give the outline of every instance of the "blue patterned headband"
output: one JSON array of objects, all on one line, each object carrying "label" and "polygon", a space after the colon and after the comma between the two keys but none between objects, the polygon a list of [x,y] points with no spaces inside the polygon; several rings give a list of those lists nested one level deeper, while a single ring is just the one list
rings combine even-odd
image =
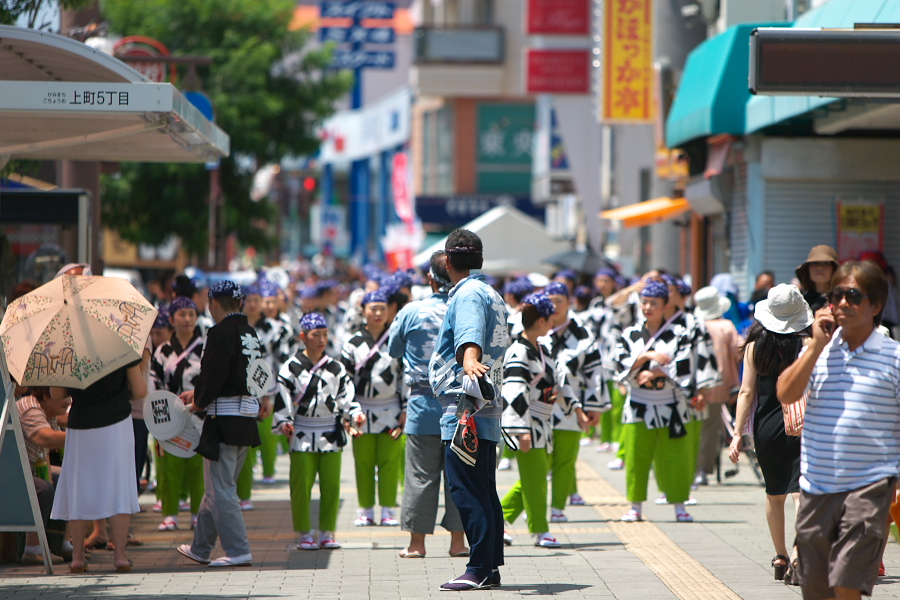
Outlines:
[{"label": "blue patterned headband", "polygon": [[300,290],[299,295],[301,299],[309,299],[318,297],[320,295],[320,291],[317,286],[311,285],[312,286],[307,286]]},{"label": "blue patterned headband", "polygon": [[570,296],[570,294],[568,286],[561,282],[553,281],[545,287],[544,292],[547,295],[562,295],[568,297]]},{"label": "blue patterned headband", "polygon": [[388,303],[388,294],[382,289],[381,289],[366,293],[362,300],[361,306],[365,307],[367,304],[374,303]]},{"label": "blue patterned headband", "polygon": [[158,314],[152,326],[153,329],[161,329],[170,328],[171,324],[169,320],[169,312],[166,306],[162,306],[157,307]]},{"label": "blue patterned headband", "polygon": [[174,299],[171,303],[168,308],[170,314],[174,316],[177,311],[184,309],[190,309],[196,312],[197,308],[194,302],[190,298],[179,296]]},{"label": "blue patterned headband", "polygon": [[614,280],[617,278],[617,274],[614,269],[608,268],[604,268],[596,271],[595,277],[605,276],[610,278]]},{"label": "blue patterned headband", "polygon": [[661,281],[653,280],[647,282],[640,295],[647,298],[660,298],[668,300],[669,296],[669,290],[667,285]]},{"label": "blue patterned headband", "polygon": [[327,321],[320,313],[312,312],[303,316],[300,322],[300,326],[304,331],[308,331],[316,329],[327,329]]},{"label": "blue patterned headband", "polygon": [[534,291],[534,287],[527,279],[521,278],[523,279],[517,279],[510,282],[506,285],[505,292],[518,296],[530,294]]},{"label": "blue patterned headband", "polygon": [[686,285],[688,284],[679,278],[676,282],[676,287],[679,294],[686,297],[691,295],[692,290],[690,285]]},{"label": "blue patterned headband", "polygon": [[577,275],[574,270],[568,269],[564,269],[559,271],[556,275],[556,277],[562,277],[569,280],[574,281],[578,279]]},{"label": "blue patterned headband", "polygon": [[555,314],[556,311],[555,306],[546,293],[540,292],[530,294],[523,298],[522,303],[531,305],[535,308],[540,316],[545,318]]},{"label": "blue patterned headband", "polygon": [[243,286],[243,293],[245,297],[253,295],[261,296],[262,294],[260,286],[254,283],[255,284],[251,284]]},{"label": "blue patterned headband", "polygon": [[220,298],[231,298],[240,300],[244,298],[244,294],[242,290],[241,286],[230,280],[223,280],[215,283],[210,287],[208,294],[209,298],[217,299]]},{"label": "blue patterned headband", "polygon": [[264,298],[277,297],[282,289],[275,282],[265,279],[261,279],[257,282],[260,295]]}]

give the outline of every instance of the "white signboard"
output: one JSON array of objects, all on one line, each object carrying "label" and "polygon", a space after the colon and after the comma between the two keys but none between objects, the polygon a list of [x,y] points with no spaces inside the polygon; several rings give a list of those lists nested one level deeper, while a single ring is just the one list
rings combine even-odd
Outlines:
[{"label": "white signboard", "polygon": [[388,96],[377,101],[359,110],[339,112],[323,124],[321,132],[323,140],[320,150],[320,162],[331,163],[338,161],[351,161],[373,156],[407,142],[410,136],[411,110],[412,97],[409,88],[404,87]]},{"label": "white signboard", "polygon": [[0,96],[0,110],[35,111],[62,111],[113,113],[168,112],[173,110],[173,89],[171,84],[147,83],[46,82],[15,81],[5,81],[3,85],[3,92]]}]

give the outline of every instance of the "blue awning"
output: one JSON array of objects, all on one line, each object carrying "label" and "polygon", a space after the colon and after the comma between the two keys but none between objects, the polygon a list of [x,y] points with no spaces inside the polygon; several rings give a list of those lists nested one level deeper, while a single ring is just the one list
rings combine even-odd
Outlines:
[{"label": "blue awning", "polygon": [[[829,0],[821,6],[802,15],[791,27],[812,29],[829,28],[853,28],[855,23],[896,23],[900,17],[900,8],[895,0]],[[745,133],[752,133],[802,115],[836,102],[839,98],[805,96],[753,96],[746,104],[746,118]]]},{"label": "blue awning", "polygon": [[721,34],[702,43],[693,50],[688,57],[675,98],[666,122],[666,143],[668,148],[673,148],[691,140],[717,134],[741,135],[745,132],[746,104],[750,97],[748,88],[749,50],[749,35],[757,27],[768,27],[776,24],[743,24],[729,28]]}]

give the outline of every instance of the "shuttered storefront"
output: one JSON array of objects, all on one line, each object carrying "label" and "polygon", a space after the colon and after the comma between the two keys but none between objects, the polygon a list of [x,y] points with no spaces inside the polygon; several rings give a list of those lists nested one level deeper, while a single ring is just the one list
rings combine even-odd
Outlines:
[{"label": "shuttered storefront", "polygon": [[[811,248],[823,243],[837,248],[837,201],[866,201],[874,202],[883,201],[885,206],[884,249],[888,262],[896,268],[900,268],[900,209],[900,184],[845,182],[767,180],[766,185],[766,240],[763,252],[764,268],[774,271],[777,283],[790,282],[797,266],[805,261]],[[740,247],[739,237],[732,237],[733,270],[736,263],[734,259],[735,249]],[[732,234],[740,236],[736,215]],[[744,236],[748,244],[753,243]]]},{"label": "shuttered storefront", "polygon": [[747,163],[741,162],[722,173],[722,181],[723,189],[726,200],[726,223],[729,239],[727,264],[735,282],[740,288],[739,299],[749,298],[748,282],[749,238],[750,233],[748,221],[747,200]]}]

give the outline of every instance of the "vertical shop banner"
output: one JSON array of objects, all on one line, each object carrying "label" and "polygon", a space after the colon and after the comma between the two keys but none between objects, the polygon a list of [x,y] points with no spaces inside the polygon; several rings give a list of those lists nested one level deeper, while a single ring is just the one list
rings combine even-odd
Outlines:
[{"label": "vertical shop banner", "polygon": [[530,194],[535,118],[535,109],[533,104],[482,103],[478,108],[478,131],[476,156],[477,162],[477,194],[497,194],[526,195]]},{"label": "vertical shop banner", "polygon": [[864,252],[871,251],[884,252],[884,202],[849,202],[837,201],[837,231],[838,245],[837,250],[839,262],[850,260],[858,260],[860,255]]},{"label": "vertical shop banner", "polygon": [[607,0],[604,4],[602,74],[602,120],[606,123],[653,123],[653,117],[653,4],[651,0]]},{"label": "vertical shop banner", "polygon": [[415,216],[414,200],[412,196],[411,173],[409,166],[408,154],[405,152],[396,152],[393,157],[392,180],[392,190],[394,201],[395,210],[399,218],[405,223],[411,227]]}]

